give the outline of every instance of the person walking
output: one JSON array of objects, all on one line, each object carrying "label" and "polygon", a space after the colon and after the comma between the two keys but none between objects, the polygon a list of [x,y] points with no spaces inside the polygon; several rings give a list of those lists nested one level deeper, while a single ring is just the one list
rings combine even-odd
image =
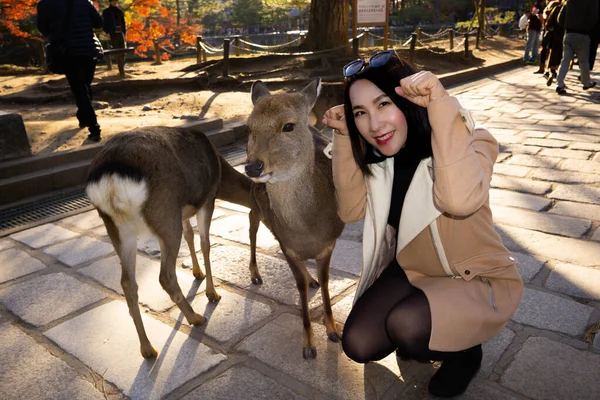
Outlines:
[{"label": "person walking", "polygon": [[527,40],[525,49],[524,54],[524,62],[529,65],[536,65],[538,62],[539,45],[540,37],[540,33],[542,26],[540,19],[538,17],[539,11],[536,7],[529,15],[529,22],[527,26]]},{"label": "person walking", "polygon": [[[112,49],[124,49],[126,46],[126,26],[123,12],[117,5],[119,0],[109,0],[109,6],[102,12],[103,22],[103,29],[110,37]],[[120,75],[122,78],[124,75],[124,71],[125,53],[115,55]]]},{"label": "person walking", "polygon": [[557,76],[557,71],[561,63],[563,51],[563,40],[565,32],[563,27],[558,22],[558,17],[563,6],[563,1],[556,1],[549,4],[547,8],[547,17],[545,21],[545,28],[548,35],[549,35],[548,42],[549,49],[548,56],[547,70],[544,74],[547,80],[547,86],[551,86],[554,80]]},{"label": "person walking", "polygon": [[565,28],[565,35],[563,41],[563,54],[557,78],[557,84],[556,91],[559,95],[563,95],[567,93],[564,81],[571,62],[576,54],[578,59],[580,72],[584,91],[596,86],[596,82],[590,80],[589,58],[590,42],[590,32],[598,20],[598,14],[599,0],[567,0],[558,16],[558,23]]},{"label": "person walking", "polygon": [[379,360],[394,352],[402,358],[420,361],[438,360],[444,362],[429,382],[428,391],[436,397],[452,397],[464,392],[480,367],[482,359],[482,343],[500,333],[518,307],[523,290],[523,284],[514,259],[495,230],[489,204],[490,182],[499,144],[486,129],[476,125],[469,112],[463,109],[456,98],[449,95],[437,77],[428,71],[418,72],[392,50],[375,53],[369,60],[355,60],[344,67],[344,104],[328,109],[322,122],[334,130],[332,146],[332,170],[340,218],[347,224],[364,219],[362,270],[353,305],[344,327],[341,344],[347,356],[360,363]]},{"label": "person walking", "polygon": [[77,117],[80,128],[88,127],[89,132],[88,139],[97,142],[101,140],[101,130],[92,103],[92,91],[91,84],[94,77],[98,57],[101,52],[101,45],[94,33],[94,29],[100,29],[102,25],[102,17],[90,0],[40,0],[37,5],[37,29],[51,42],[65,47],[66,67],[65,74],[77,106]]}]

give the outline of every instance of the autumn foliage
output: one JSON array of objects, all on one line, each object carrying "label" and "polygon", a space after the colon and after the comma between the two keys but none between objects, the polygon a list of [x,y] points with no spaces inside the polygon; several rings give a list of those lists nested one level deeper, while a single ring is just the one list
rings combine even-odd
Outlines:
[{"label": "autumn foliage", "polygon": [[[118,6],[124,11],[127,28],[127,45],[136,47],[135,53],[142,57],[154,56],[154,40],[158,41],[162,47],[174,49],[176,43],[183,44],[195,45],[195,37],[200,33],[201,25],[196,21],[191,20],[189,15],[183,15],[183,11],[178,9],[179,1],[165,0],[120,0]],[[35,28],[35,17],[38,0],[0,0],[0,41],[5,40],[8,36],[25,39],[42,40],[41,36]],[[101,11],[108,6],[108,0],[95,0],[94,5]],[[167,52],[162,52],[162,59],[170,58]],[[182,6],[188,2],[181,1]]]}]

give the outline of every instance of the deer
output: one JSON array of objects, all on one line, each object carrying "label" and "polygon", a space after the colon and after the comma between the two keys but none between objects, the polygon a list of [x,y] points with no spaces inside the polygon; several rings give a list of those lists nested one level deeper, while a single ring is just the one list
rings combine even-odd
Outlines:
[{"label": "deer", "polygon": [[[254,235],[253,230],[257,228],[256,218],[260,218],[277,240],[295,279],[300,298],[303,325],[302,354],[305,359],[316,358],[316,352],[308,305],[308,287],[320,287],[324,310],[324,321],[328,338],[333,342],[340,342],[341,334],[333,316],[328,286],[330,263],[336,241],[343,231],[344,225],[338,215],[333,181],[331,160],[323,153],[329,142],[317,129],[309,124],[309,115],[319,95],[322,81],[318,78],[311,81],[298,93],[271,94],[263,82],[255,81],[251,88],[252,110],[247,121],[249,131],[245,172],[254,182],[251,192],[251,199],[259,210],[250,216],[251,223],[250,236]],[[316,261],[318,281],[311,277],[305,265],[310,258]]]},{"label": "deer", "polygon": [[[197,280],[207,279],[206,295],[211,302],[218,302],[220,297],[215,288],[211,271],[209,230],[216,197],[251,208],[250,215],[252,229],[250,270],[253,284],[263,283],[256,265],[256,233],[260,220],[259,211],[251,198],[252,188],[256,186],[250,179],[230,166],[204,134],[185,127],[144,127],[116,135],[109,140],[91,163],[85,191],[102,219],[121,264],[121,286],[139,338],[141,355],[145,358],[155,358],[158,353],[151,344],[146,334],[138,305],[138,287],[135,277],[137,237],[151,235],[158,239],[160,247],[160,266],[159,283],[179,308],[190,325],[203,325],[206,321],[205,317],[195,312],[182,292],[176,277],[176,260],[183,235],[191,253],[193,275]],[[189,219],[196,215],[201,248],[206,274],[202,272],[197,259],[194,243],[194,233]]]}]

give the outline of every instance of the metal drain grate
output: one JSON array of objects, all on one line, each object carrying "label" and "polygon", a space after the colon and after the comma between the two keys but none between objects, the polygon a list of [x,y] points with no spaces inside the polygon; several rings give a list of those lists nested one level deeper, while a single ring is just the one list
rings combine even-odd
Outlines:
[{"label": "metal drain grate", "polygon": [[4,236],[18,231],[58,219],[79,210],[93,207],[83,189],[76,190],[62,193],[3,210],[0,210],[0,236]]},{"label": "metal drain grate", "polygon": [[245,162],[247,155],[245,148],[233,147],[227,148],[219,149],[220,154],[224,157],[227,162],[233,166],[236,166],[240,164]]}]

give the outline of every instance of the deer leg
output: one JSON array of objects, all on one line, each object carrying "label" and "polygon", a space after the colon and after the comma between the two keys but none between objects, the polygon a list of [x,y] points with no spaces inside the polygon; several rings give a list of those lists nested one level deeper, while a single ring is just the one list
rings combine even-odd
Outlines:
[{"label": "deer leg", "polygon": [[249,215],[250,225],[250,232],[249,230],[251,250],[249,270],[250,269],[252,283],[257,285],[263,283],[262,278],[258,270],[256,258],[256,244],[257,232],[259,228],[260,220],[260,212],[252,208]]},{"label": "deer leg", "polygon": [[194,234],[192,226],[188,218],[188,220],[183,221],[182,228],[183,226],[183,235],[190,250],[193,268],[193,274],[195,278],[200,280],[204,279],[205,275],[200,268],[195,249],[194,240]]},{"label": "deer leg", "polygon": [[175,264],[181,242],[182,232],[181,215],[177,218],[167,218],[159,227],[160,232],[157,232],[161,250],[161,266],[159,280],[162,287],[169,295],[172,300],[179,308],[190,325],[202,325],[206,321],[204,317],[194,312],[191,306],[183,294],[177,280]]},{"label": "deer leg", "polygon": [[312,359],[316,358],[317,352],[314,343],[313,333],[310,318],[308,302],[308,285],[306,269],[304,262],[295,260],[288,256],[284,249],[284,254],[289,264],[296,281],[297,286],[299,293],[300,301],[302,309],[303,331],[303,359]]},{"label": "deer leg", "polygon": [[333,251],[333,247],[326,252],[322,258],[316,259],[318,277],[321,288],[321,292],[324,310],[324,321],[328,337],[333,342],[339,342],[342,336],[334,319],[331,306],[331,301],[328,287],[330,262]]},{"label": "deer leg", "polygon": [[132,318],[139,338],[141,355],[146,359],[156,357],[158,353],[151,344],[146,334],[140,312],[138,302],[138,287],[135,276],[135,269],[137,246],[137,237],[134,231],[129,232],[125,229],[119,230],[110,217],[106,214],[100,213],[105,225],[108,234],[120,260],[122,273],[121,278],[121,284],[130,314]]},{"label": "deer leg", "polygon": [[203,206],[200,209],[197,214],[198,226],[200,237],[201,249],[206,271],[207,283],[206,294],[210,302],[215,302],[220,300],[221,296],[217,294],[214,286],[212,273],[209,254],[210,254],[210,243],[209,232],[214,206],[215,196],[207,199]]}]

